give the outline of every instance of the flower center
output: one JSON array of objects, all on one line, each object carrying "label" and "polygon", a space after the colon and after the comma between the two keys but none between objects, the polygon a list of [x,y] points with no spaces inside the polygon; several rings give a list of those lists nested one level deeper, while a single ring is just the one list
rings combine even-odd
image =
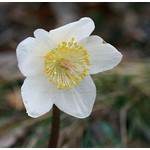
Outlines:
[{"label": "flower center", "polygon": [[66,42],[64,42],[64,41],[55,48],[53,49],[44,56],[44,60],[45,66],[44,70],[46,75],[50,81],[52,83],[59,89],[69,89],[73,87],[73,85],[78,85],[82,81],[84,77],[88,75],[88,72],[90,64],[89,57],[87,51],[82,46],[77,44],[74,40],[74,38],[73,37],[70,41]]}]

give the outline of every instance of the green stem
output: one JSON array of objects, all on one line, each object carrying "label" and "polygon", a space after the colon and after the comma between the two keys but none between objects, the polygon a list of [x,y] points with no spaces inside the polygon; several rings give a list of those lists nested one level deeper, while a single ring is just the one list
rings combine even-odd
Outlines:
[{"label": "green stem", "polygon": [[52,120],[51,133],[48,145],[49,148],[57,148],[57,146],[59,135],[60,120],[60,111],[55,104],[53,107],[52,118]]}]

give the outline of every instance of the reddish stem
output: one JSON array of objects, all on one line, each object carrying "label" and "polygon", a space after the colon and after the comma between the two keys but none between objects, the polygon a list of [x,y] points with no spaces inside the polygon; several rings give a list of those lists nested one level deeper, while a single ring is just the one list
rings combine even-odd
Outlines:
[{"label": "reddish stem", "polygon": [[55,104],[53,107],[52,118],[52,120],[51,133],[48,145],[49,148],[57,148],[57,146],[59,135],[60,120],[60,111]]}]

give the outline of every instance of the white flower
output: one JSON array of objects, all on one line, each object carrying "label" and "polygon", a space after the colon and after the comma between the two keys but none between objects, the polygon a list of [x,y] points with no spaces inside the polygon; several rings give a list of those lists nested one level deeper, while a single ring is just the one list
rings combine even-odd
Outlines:
[{"label": "white flower", "polygon": [[90,115],[93,107],[96,95],[96,89],[94,84],[89,74],[93,74],[101,72],[107,70],[111,69],[117,65],[121,61],[122,55],[112,45],[103,42],[103,39],[98,36],[89,36],[94,29],[95,28],[94,23],[90,18],[83,18],[78,21],[71,23],[48,32],[42,29],[37,29],[34,33],[34,37],[30,37],[22,41],[18,46],[16,51],[17,51],[18,66],[21,71],[26,78],[22,86],[21,90],[23,101],[25,105],[28,115],[34,118],[38,117],[48,112],[52,107],[54,103],[58,108],[66,113],[78,118],[84,118]]}]

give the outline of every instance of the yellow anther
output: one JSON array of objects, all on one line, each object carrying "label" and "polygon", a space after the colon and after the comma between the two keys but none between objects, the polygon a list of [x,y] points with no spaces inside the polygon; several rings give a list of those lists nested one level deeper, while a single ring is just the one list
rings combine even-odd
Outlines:
[{"label": "yellow anther", "polygon": [[67,44],[64,40],[62,43],[62,45],[66,45]]},{"label": "yellow anther", "polygon": [[68,42],[69,47],[70,46],[74,45],[73,44],[72,40],[71,42]]},{"label": "yellow anther", "polygon": [[71,40],[73,42],[75,40],[73,36]]}]

